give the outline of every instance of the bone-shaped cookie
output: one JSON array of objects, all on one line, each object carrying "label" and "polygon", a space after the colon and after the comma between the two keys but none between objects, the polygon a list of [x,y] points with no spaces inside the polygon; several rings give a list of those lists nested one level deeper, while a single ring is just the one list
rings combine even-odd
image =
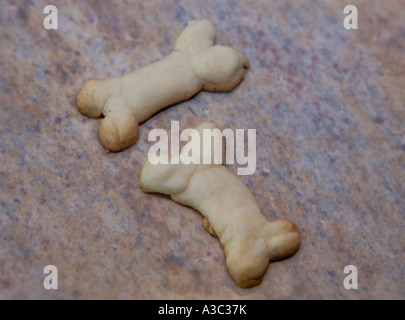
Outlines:
[{"label": "bone-shaped cookie", "polygon": [[202,90],[220,92],[230,91],[239,84],[244,77],[244,68],[250,65],[244,53],[229,47],[215,45],[215,29],[211,22],[204,20],[190,21],[178,38],[175,44],[174,51],[162,60],[142,68],[122,77],[103,80],[90,80],[85,83],[77,96],[77,107],[85,115],[94,118],[105,116],[98,127],[98,139],[107,152],[127,149],[135,143],[139,136],[139,124],[145,121],[160,109],[188,99],[195,95]]},{"label": "bone-shaped cookie", "polygon": [[[247,187],[223,165],[209,164],[182,164],[179,160],[180,164],[151,164],[157,163],[156,159],[149,158],[145,162],[141,172],[140,185],[145,192],[152,192],[170,195],[173,200],[181,204],[194,208],[204,217],[204,226],[208,232],[218,237],[225,251],[227,267],[230,274],[236,283],[242,287],[250,287],[260,284],[270,261],[285,258],[295,253],[300,245],[300,232],[297,226],[288,220],[280,220],[270,221],[262,214],[254,197]],[[192,135],[188,144],[198,143],[203,151],[203,133],[203,129],[215,129],[214,125],[210,123],[203,123],[197,128],[195,134],[199,134],[200,139],[194,139]],[[192,150],[186,143],[181,152]],[[211,163],[214,163],[214,152],[211,152]],[[215,134],[221,134],[218,130]]]}]

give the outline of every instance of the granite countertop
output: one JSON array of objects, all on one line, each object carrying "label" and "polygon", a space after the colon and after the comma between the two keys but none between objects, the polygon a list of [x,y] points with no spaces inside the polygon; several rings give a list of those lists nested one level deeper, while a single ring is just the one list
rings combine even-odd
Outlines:
[{"label": "granite countertop", "polygon": [[[359,30],[346,30],[343,26],[343,9],[347,1],[180,1],[66,1],[52,1],[58,9],[59,30],[45,30],[43,26],[45,1],[8,1],[0,1],[0,257],[0,299],[170,298],[235,299],[335,299],[405,299],[405,3],[401,1],[351,1],[359,10]],[[238,288],[226,271],[224,254],[219,242],[204,230],[201,216],[191,209],[178,205],[167,198],[143,193],[139,187],[139,175],[149,147],[148,132],[154,128],[170,129],[170,120],[179,120],[181,129],[194,127],[203,121],[214,121],[221,128],[257,129],[257,169],[254,175],[239,177],[248,185],[268,219],[287,218],[295,222],[302,230],[302,247],[292,258],[271,264],[261,285],[251,289]],[[135,146],[123,152],[106,154],[97,139],[98,120],[89,119],[77,111],[74,98],[85,80],[118,76],[155,61],[171,52],[175,39],[190,19],[210,19],[217,29],[217,43],[241,49],[249,58],[251,65],[243,82],[228,94],[203,92],[192,99],[162,111],[140,126],[140,138]],[[43,269],[47,264],[58,267],[58,290],[45,290]],[[355,265],[358,270],[358,290],[346,290],[343,286],[345,265]]]}]

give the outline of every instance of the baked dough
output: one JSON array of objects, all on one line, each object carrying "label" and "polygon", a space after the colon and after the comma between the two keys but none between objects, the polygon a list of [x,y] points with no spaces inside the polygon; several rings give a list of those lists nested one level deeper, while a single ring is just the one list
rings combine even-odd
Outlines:
[{"label": "baked dough", "polygon": [[[300,245],[300,232],[297,226],[289,220],[281,220],[269,221],[261,212],[256,200],[245,184],[241,181],[222,164],[192,164],[162,164],[151,164],[158,162],[147,158],[141,171],[140,186],[146,192],[152,192],[170,195],[173,200],[181,204],[194,208],[204,217],[204,228],[213,235],[218,237],[225,251],[227,267],[230,274],[236,283],[241,287],[251,287],[260,284],[271,261],[285,258],[295,253]],[[202,151],[203,138],[203,129],[216,129],[212,123],[203,123],[196,129],[201,139],[191,139],[188,143],[200,143]],[[213,163],[214,155],[212,151],[211,155]],[[187,148],[183,147],[182,152]]]},{"label": "baked dough", "polygon": [[127,149],[135,143],[139,137],[139,124],[145,121],[158,111],[163,108],[191,98],[202,90],[220,92],[230,91],[237,86],[244,77],[244,68],[250,66],[246,56],[240,51],[224,46],[215,45],[215,29],[211,22],[204,20],[190,21],[177,40],[173,52],[162,60],[142,68],[122,77],[102,80],[90,80],[85,83],[77,95],[77,108],[84,114],[92,118],[104,117],[98,129],[98,139],[107,152]]}]

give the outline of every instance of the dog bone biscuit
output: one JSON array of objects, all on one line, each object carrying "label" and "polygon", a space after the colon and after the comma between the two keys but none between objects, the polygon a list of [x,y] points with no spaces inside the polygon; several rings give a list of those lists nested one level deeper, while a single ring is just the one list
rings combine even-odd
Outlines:
[{"label": "dog bone biscuit", "polygon": [[77,108],[84,114],[93,118],[98,118],[105,115],[98,128],[98,139],[107,152],[124,150],[133,145],[139,137],[139,124],[145,121],[158,111],[163,108],[188,99],[192,97],[202,90],[218,92],[225,92],[230,91],[239,84],[244,77],[244,68],[250,66],[246,56],[240,51],[224,46],[215,45],[215,29],[211,22],[204,20],[190,21],[178,38],[175,44],[174,51],[163,59],[133,72],[122,77],[102,80],[90,80],[85,83],[77,95]]},{"label": "dog bone biscuit", "polygon": [[[270,221],[262,214],[254,197],[246,186],[222,164],[160,164],[147,158],[142,169],[140,181],[141,188],[146,192],[152,192],[170,195],[173,200],[181,204],[194,208],[204,217],[204,227],[211,234],[218,237],[224,249],[228,271],[236,283],[241,287],[251,287],[260,284],[271,261],[285,258],[295,253],[300,245],[300,232],[297,226],[289,220],[280,220]],[[215,129],[214,125],[210,123],[203,123],[196,129],[202,138],[203,129]],[[188,143],[204,143],[201,139],[190,139]],[[211,153],[212,162],[215,154]],[[183,146],[182,153],[187,148]]]}]

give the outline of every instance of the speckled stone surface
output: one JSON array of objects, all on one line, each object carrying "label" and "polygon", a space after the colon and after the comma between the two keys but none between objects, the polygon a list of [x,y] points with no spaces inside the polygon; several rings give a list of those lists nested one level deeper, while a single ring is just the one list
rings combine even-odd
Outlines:
[{"label": "speckled stone surface", "polygon": [[[151,298],[268,299],[405,299],[405,1],[232,1],[53,1],[59,10],[59,29],[47,31],[42,26],[46,1],[3,1],[0,7],[0,299],[43,299]],[[203,121],[214,121],[221,128],[257,128],[257,169],[254,175],[240,178],[249,186],[268,219],[289,218],[302,229],[302,247],[294,257],[271,265],[260,286],[250,289],[239,289],[227,274],[223,251],[218,241],[204,230],[201,217],[193,210],[179,205],[166,198],[143,193],[139,188],[139,174],[151,143],[146,138],[152,128],[170,129],[170,120],[179,120],[181,129],[194,127]],[[242,84],[229,94],[201,93],[191,100],[164,110],[141,126],[140,139],[135,146],[122,153],[106,154],[98,142],[96,132],[99,121],[86,118],[75,108],[75,96],[85,80],[118,76],[159,59],[170,52],[177,36],[190,19],[207,18],[215,24],[218,43],[242,49],[249,58],[251,66]],[[343,8],[348,3],[357,5],[359,12],[359,29],[351,32],[343,28]],[[50,264],[57,266],[59,273],[59,290],[45,290],[43,268]],[[343,268],[350,264],[358,267],[359,290],[345,290]]]}]

